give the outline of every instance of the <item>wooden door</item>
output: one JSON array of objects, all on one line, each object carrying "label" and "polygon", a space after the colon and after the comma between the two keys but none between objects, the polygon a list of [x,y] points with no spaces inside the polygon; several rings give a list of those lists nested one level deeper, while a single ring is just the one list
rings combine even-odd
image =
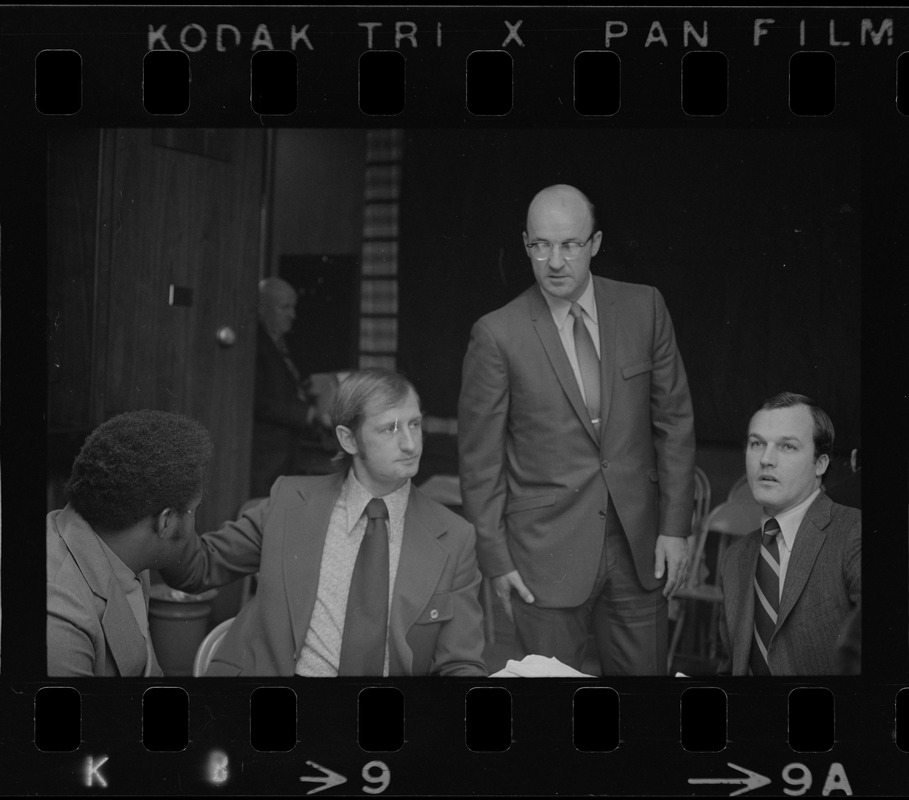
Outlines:
[{"label": "wooden door", "polygon": [[[255,350],[257,283],[260,272],[260,217],[262,206],[264,132],[256,130],[145,130],[107,130],[102,135],[97,284],[92,391],[92,416],[96,424],[124,410],[151,408],[185,413],[207,426],[214,443],[214,454],[197,523],[199,531],[208,530],[233,517],[248,493]],[[226,327],[236,336],[233,344],[219,342],[217,332]]]}]

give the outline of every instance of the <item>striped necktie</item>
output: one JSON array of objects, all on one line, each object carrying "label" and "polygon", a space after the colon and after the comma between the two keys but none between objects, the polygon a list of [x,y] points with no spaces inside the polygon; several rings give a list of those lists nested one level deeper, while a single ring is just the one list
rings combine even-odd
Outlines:
[{"label": "striped necktie", "polygon": [[776,627],[779,608],[780,578],[779,547],[777,537],[781,530],[776,518],[770,518],[764,524],[761,547],[754,579],[754,612],[753,639],[750,660],[750,673],[757,676],[767,676],[772,675],[767,656],[770,641]]},{"label": "striped necktie", "polygon": [[570,314],[574,317],[573,330],[577,358],[581,374],[585,398],[590,417],[596,430],[599,431],[600,415],[600,361],[597,355],[594,343],[583,319],[583,309],[574,301],[570,308]]}]

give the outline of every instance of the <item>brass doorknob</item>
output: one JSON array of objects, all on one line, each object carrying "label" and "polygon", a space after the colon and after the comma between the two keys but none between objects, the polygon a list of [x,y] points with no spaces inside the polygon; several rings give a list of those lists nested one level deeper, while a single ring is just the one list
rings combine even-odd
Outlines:
[{"label": "brass doorknob", "polygon": [[237,336],[231,327],[227,326],[222,326],[217,330],[216,337],[219,344],[223,347],[227,348],[233,346],[237,340]]}]

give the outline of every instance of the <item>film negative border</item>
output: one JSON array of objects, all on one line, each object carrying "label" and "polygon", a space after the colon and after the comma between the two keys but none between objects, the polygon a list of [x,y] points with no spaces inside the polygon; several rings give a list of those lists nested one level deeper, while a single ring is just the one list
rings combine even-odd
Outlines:
[{"label": "film negative border", "polygon": [[[32,107],[40,115],[89,119],[102,126],[166,123],[161,117],[177,117],[180,125],[252,125],[268,107],[268,124],[361,126],[371,120],[387,124],[544,126],[548,124],[686,124],[694,117],[723,117],[713,122],[794,123],[789,117],[825,117],[834,124],[907,112],[905,41],[901,9],[747,9],[655,9],[645,12],[616,8],[572,8],[562,17],[552,8],[446,9],[280,7],[188,9],[133,14],[125,9],[95,9],[90,26],[76,14],[59,9],[64,28],[43,33],[36,22],[29,31],[28,64],[9,64],[36,78],[5,86],[7,99],[31,119]],[[158,80],[180,97],[172,107],[158,108]],[[591,83],[620,102],[595,101]],[[395,86],[395,98],[387,103],[380,96],[384,82]],[[115,52],[121,69],[104,68]],[[366,81],[369,98],[363,111],[360,94]],[[394,57],[361,63],[361,55]],[[144,95],[152,96],[152,110],[143,105]],[[54,106],[58,93],[69,98]],[[16,15],[9,15],[10,37]]]},{"label": "film negative border", "polygon": [[[3,299],[3,431],[2,650],[0,654],[0,794],[464,794],[511,795],[600,794],[903,795],[909,770],[907,524],[907,363],[906,260],[909,13],[905,8],[629,9],[625,8],[191,8],[7,8],[0,22],[0,131],[4,153],[0,229]],[[855,678],[753,681],[730,679],[603,679],[592,681],[340,680],[328,685],[306,681],[50,681],[43,676],[43,559],[44,462],[35,456],[43,436],[44,316],[19,299],[44,295],[46,136],[50,131],[105,127],[215,128],[264,126],[357,128],[394,132],[412,127],[483,128],[758,128],[770,130],[856,130],[863,146],[862,437],[876,460],[866,466],[865,627],[863,675]],[[362,56],[370,52],[403,55],[403,96],[372,96],[363,107]],[[42,692],[73,687],[77,694],[61,695],[72,750],[39,747]],[[164,83],[187,89],[148,110],[142,93],[151,54],[169,54]],[[473,53],[506,54],[492,61],[499,93],[470,105]],[[579,59],[589,53],[609,90],[591,106],[578,104]],[[364,238],[363,272],[397,276],[397,249],[373,253],[375,242]],[[368,733],[375,716],[359,717],[365,691],[380,687],[401,693],[375,702],[373,711],[403,722]],[[294,73],[291,92],[286,55],[275,73],[255,75],[254,55],[291,53]],[[186,723],[163,736],[146,710],[153,699]],[[792,107],[793,58],[818,55],[802,74],[804,107]],[[377,155],[373,203],[400,177]],[[282,722],[271,731],[251,728],[256,702]],[[397,293],[377,292],[375,314],[396,314]],[[790,729],[791,715],[828,720],[817,737],[814,724]],[[705,80],[685,88],[708,54],[717,54]],[[609,721],[608,730],[589,733],[591,719]],[[148,690],[179,687],[165,699]],[[399,70],[398,55],[386,65],[371,69]],[[73,737],[73,706],[78,706],[79,732]],[[269,700],[260,690],[285,690]],[[377,735],[379,749],[362,746]]]},{"label": "film negative border", "polygon": [[[281,685],[242,681],[240,687],[209,680],[181,684],[188,697],[187,743],[176,751],[148,719],[152,694],[171,684],[117,686],[109,682],[80,687],[82,721],[79,747],[71,751],[40,750],[33,745],[35,700],[30,687],[14,687],[15,697],[5,697],[4,751],[11,753],[10,734],[19,736],[15,763],[9,762],[4,793],[67,794],[304,794],[336,787],[335,794],[474,794],[512,796],[572,794],[728,796],[734,792],[866,795],[897,795],[897,780],[904,774],[907,753],[892,739],[896,697],[890,688],[858,692],[845,681],[824,681],[821,687],[781,680],[752,689],[737,681],[718,681],[712,686],[676,682],[562,681],[491,681],[476,686],[462,680],[401,682],[393,687],[346,681],[327,689],[309,682]],[[388,714],[386,702],[363,708],[363,692],[383,690],[401,694],[403,744],[364,741],[364,728],[376,724],[367,717]],[[685,709],[684,693],[707,688],[726,693],[723,716],[727,730],[710,742],[704,734],[704,704]],[[613,696],[611,710],[594,699],[597,724],[583,730],[588,692]],[[256,703],[270,726],[294,731],[290,744],[274,733],[257,734]],[[618,731],[618,743],[590,742],[600,726]],[[829,702],[802,696],[805,692],[829,695]],[[780,739],[766,736],[767,727],[783,732]],[[817,719],[833,722],[818,732]]]}]

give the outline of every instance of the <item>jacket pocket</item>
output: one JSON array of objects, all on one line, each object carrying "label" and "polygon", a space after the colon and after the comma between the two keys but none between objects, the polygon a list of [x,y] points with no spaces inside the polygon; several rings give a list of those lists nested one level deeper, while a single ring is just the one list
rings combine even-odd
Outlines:
[{"label": "jacket pocket", "polygon": [[433,594],[430,602],[414,623],[418,625],[423,625],[439,623],[452,619],[453,615],[453,600],[450,592]]},{"label": "jacket pocket", "polygon": [[623,376],[626,380],[643,373],[653,370],[653,364],[652,360],[648,359],[647,360],[638,362],[625,367],[622,370]]},{"label": "jacket pocket", "polygon": [[505,511],[506,515],[516,512],[542,507],[551,506],[555,504],[555,494],[548,494],[546,495],[541,495],[516,499],[509,502],[506,507]]}]

